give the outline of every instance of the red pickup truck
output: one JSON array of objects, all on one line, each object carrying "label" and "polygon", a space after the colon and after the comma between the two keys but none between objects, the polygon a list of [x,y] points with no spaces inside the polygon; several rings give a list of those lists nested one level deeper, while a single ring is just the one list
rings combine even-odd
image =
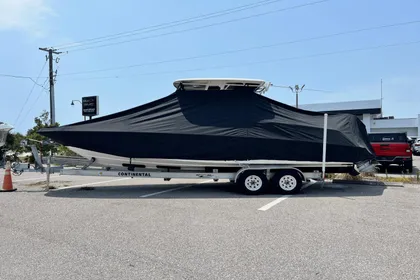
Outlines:
[{"label": "red pickup truck", "polygon": [[410,144],[407,137],[406,133],[373,133],[369,135],[370,142],[374,150],[376,156],[376,160],[385,168],[392,164],[396,164],[400,166],[412,173],[413,169],[413,163],[412,152]]}]

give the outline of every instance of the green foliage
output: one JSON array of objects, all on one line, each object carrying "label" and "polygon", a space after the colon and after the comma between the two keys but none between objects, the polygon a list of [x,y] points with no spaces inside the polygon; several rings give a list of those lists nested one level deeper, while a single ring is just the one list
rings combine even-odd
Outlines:
[{"label": "green foliage", "polygon": [[[51,150],[54,154],[59,150],[56,146],[52,145],[46,145],[39,142],[47,141],[49,139],[37,133],[40,129],[45,128],[51,127],[49,118],[49,114],[48,112],[44,110],[39,117],[34,118],[35,126],[27,131],[26,139],[28,140],[28,144],[33,145],[35,145],[40,152],[44,156],[48,156]],[[56,127],[60,125],[57,123],[53,126]]]},{"label": "green foliage", "polygon": [[79,155],[75,153],[66,147],[61,145],[58,148],[57,154],[65,156],[77,156]]},{"label": "green foliage", "polygon": [[[16,153],[29,152],[32,150],[28,147],[21,147],[21,140],[27,140],[28,145],[35,145],[40,153],[44,156],[48,156],[51,150],[53,154],[57,154],[65,156],[75,156],[77,155],[66,147],[61,145],[50,145],[43,143],[49,139],[37,133],[41,129],[51,127],[50,123],[49,114],[50,113],[44,110],[40,116],[34,118],[35,126],[27,131],[26,136],[19,133],[10,133],[8,136],[5,148],[5,150],[10,150]],[[30,162],[34,162],[33,156],[31,156],[29,160]],[[60,123],[56,123],[54,127],[58,127]]]},{"label": "green foliage", "polygon": [[20,133],[9,133],[6,140],[6,144],[4,148],[4,150],[8,151],[9,150],[14,151],[18,153],[22,153],[22,152],[26,151],[26,149],[20,145],[21,141],[26,137]]}]

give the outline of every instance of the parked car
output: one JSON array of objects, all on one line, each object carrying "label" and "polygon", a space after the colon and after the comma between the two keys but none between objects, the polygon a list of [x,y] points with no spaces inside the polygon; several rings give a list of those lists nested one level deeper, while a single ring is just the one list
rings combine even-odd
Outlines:
[{"label": "parked car", "polygon": [[412,148],[413,152],[413,154],[418,155],[420,155],[420,139],[417,139],[413,144]]},{"label": "parked car", "polygon": [[406,133],[370,133],[369,136],[370,141],[375,153],[377,161],[384,167],[387,168],[390,164],[395,164],[400,166],[412,173],[413,169],[413,159],[412,154],[413,154],[409,140]]}]

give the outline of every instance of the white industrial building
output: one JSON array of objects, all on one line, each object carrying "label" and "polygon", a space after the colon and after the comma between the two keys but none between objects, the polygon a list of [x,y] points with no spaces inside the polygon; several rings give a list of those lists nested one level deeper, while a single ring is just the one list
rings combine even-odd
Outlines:
[{"label": "white industrial building", "polygon": [[416,137],[420,135],[420,114],[413,118],[405,118],[383,117],[381,113],[381,99],[376,99],[374,100],[353,101],[345,102],[325,103],[300,105],[299,108],[306,110],[321,112],[332,114],[337,113],[348,113],[357,115],[362,120],[366,127],[368,133],[389,132],[406,132],[408,136]]}]

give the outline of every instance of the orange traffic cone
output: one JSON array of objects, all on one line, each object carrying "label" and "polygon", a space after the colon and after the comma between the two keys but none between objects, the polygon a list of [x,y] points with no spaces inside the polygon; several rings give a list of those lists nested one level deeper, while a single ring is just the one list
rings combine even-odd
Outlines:
[{"label": "orange traffic cone", "polygon": [[4,178],[3,184],[3,188],[0,191],[1,192],[9,192],[16,191],[16,188],[13,188],[12,178],[11,173],[11,166],[9,160],[6,164],[6,168]]}]

